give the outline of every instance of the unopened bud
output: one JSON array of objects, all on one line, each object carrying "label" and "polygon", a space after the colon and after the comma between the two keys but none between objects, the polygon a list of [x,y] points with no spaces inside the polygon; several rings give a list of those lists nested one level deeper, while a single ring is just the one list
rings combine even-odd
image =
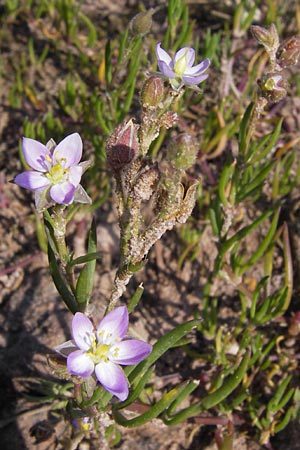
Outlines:
[{"label": "unopened bud", "polygon": [[132,118],[128,121],[124,122],[116,128],[108,140],[106,146],[107,160],[108,164],[112,169],[119,170],[133,161],[137,157],[139,142],[138,144],[137,132],[139,125],[133,123]]},{"label": "unopened bud", "polygon": [[141,12],[134,16],[130,22],[130,30],[133,35],[143,35],[147,33],[151,30],[152,22],[152,18],[154,11],[153,7],[147,11],[145,11]]},{"label": "unopened bud", "polygon": [[287,95],[287,82],[282,73],[269,73],[265,75],[260,79],[257,82],[260,88],[262,97],[266,98],[269,102],[273,103],[277,103]]},{"label": "unopened bud", "polygon": [[290,67],[288,66],[296,65],[298,62],[300,54],[300,37],[298,36],[293,36],[283,42],[279,47],[277,53],[278,64],[283,68]]},{"label": "unopened bud", "polygon": [[195,162],[198,151],[198,147],[195,139],[192,135],[182,134],[175,139],[172,143],[169,148],[169,159],[174,168],[179,169],[186,170],[190,168]]},{"label": "unopened bud", "polygon": [[141,93],[141,102],[144,109],[150,108],[157,107],[162,101],[164,97],[164,85],[163,80],[159,77],[153,76],[146,80],[143,86]]},{"label": "unopened bud", "polygon": [[272,22],[268,29],[258,26],[255,25],[251,26],[251,31],[255,39],[266,48],[267,51],[276,51],[279,45],[279,38],[276,27]]}]

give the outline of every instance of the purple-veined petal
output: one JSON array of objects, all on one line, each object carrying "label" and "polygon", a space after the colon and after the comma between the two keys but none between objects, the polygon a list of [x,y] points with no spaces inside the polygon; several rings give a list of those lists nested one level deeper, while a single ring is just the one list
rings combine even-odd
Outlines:
[{"label": "purple-veined petal", "polygon": [[60,184],[53,184],[50,190],[50,196],[56,203],[61,204],[69,204],[73,202],[74,196],[75,188],[72,183],[71,183],[67,181]]},{"label": "purple-veined petal", "polygon": [[78,165],[76,166],[70,167],[68,180],[76,187],[79,185],[81,179],[82,173],[82,167]]},{"label": "purple-veined petal", "polygon": [[205,59],[204,61],[197,65],[186,69],[184,75],[191,75],[196,76],[201,74],[205,71],[207,70],[210,65],[210,61],[209,59]]},{"label": "purple-veined petal", "polygon": [[48,162],[45,156],[49,155],[49,151],[46,146],[39,142],[33,139],[29,138],[23,137],[22,144],[22,150],[26,163],[32,168],[40,172],[47,172],[50,166],[49,160]]},{"label": "purple-veined petal", "polygon": [[118,339],[123,339],[127,333],[129,321],[128,309],[124,306],[116,308],[105,316],[101,321],[97,329],[97,335],[99,338],[98,340],[107,344],[113,343]]},{"label": "purple-veined petal", "polygon": [[182,82],[183,80],[184,84],[189,85],[187,84],[193,85],[197,85],[202,82],[206,79],[207,79],[208,75],[209,74],[204,74],[206,75],[196,76],[197,77],[191,76],[183,76],[182,78]]},{"label": "purple-veined petal", "polygon": [[41,172],[33,171],[25,171],[15,177],[14,182],[18,185],[24,188],[32,190],[37,190],[45,188],[49,186],[50,182],[46,176]]},{"label": "purple-veined petal", "polygon": [[109,361],[107,362],[102,362],[96,365],[95,368],[96,377],[103,387],[122,401],[124,401],[128,396],[129,391],[128,388],[128,382],[126,377],[121,368],[117,365]]},{"label": "purple-veined petal", "polygon": [[168,65],[172,62],[172,58],[171,57],[165,50],[161,48],[161,44],[160,41],[157,45],[156,43],[156,54],[158,61],[162,61],[165,62],[166,65]]},{"label": "purple-veined petal", "polygon": [[178,76],[164,61],[158,60],[158,66],[161,73],[168,78],[174,78]]},{"label": "purple-veined petal", "polygon": [[174,65],[180,58],[185,57],[187,67],[191,67],[193,64],[195,60],[195,51],[193,48],[185,47],[176,52],[174,59]]},{"label": "purple-veined petal", "polygon": [[82,350],[88,351],[90,349],[95,338],[94,329],[92,322],[82,313],[78,312],[74,316],[72,322],[72,334],[75,344]]},{"label": "purple-veined petal", "polygon": [[93,373],[94,369],[94,364],[92,360],[89,356],[85,355],[87,354],[81,350],[77,350],[69,354],[67,358],[67,368],[70,374],[72,375],[84,377],[88,377],[89,376]]},{"label": "purple-veined petal", "polygon": [[134,339],[127,339],[129,340],[124,340],[111,347],[110,354],[117,354],[110,357],[111,361],[115,362],[122,365],[129,365],[136,364],[144,359],[151,353],[152,349],[151,345],[142,341]]},{"label": "purple-veined petal", "polygon": [[82,156],[82,150],[83,144],[80,135],[77,133],[73,133],[62,140],[56,147],[54,151],[54,155],[56,160],[64,159],[67,161],[62,165],[67,168],[74,166],[78,164]]}]

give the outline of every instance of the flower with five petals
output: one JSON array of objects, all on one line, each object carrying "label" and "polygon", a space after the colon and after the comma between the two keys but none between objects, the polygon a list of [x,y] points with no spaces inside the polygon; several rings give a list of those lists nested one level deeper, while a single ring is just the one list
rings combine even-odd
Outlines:
[{"label": "flower with five petals", "polygon": [[31,190],[35,192],[35,202],[38,213],[55,204],[69,205],[74,201],[82,203],[91,203],[91,199],[80,184],[82,173],[89,167],[89,161],[85,162],[79,163],[82,155],[82,140],[78,133],[74,133],[64,138],[57,146],[52,139],[45,145],[36,140],[24,137],[22,144],[22,150],[24,158],[29,167],[33,169],[23,172],[15,177],[14,182],[20,186]]},{"label": "flower with five petals", "polygon": [[120,365],[134,365],[146,358],[152,352],[152,346],[142,341],[126,337],[129,321],[128,309],[124,306],[116,308],[105,316],[100,322],[96,330],[92,323],[83,313],[77,312],[74,317],[72,323],[72,329],[73,341],[78,349],[70,353],[67,358],[67,369],[71,375],[83,377],[88,377],[95,372],[96,377],[102,387],[123,401],[129,396],[128,381]]},{"label": "flower with five petals", "polygon": [[195,50],[189,47],[185,47],[177,51],[173,59],[171,57],[165,50],[161,48],[161,43],[156,44],[156,54],[158,62],[158,66],[161,73],[167,78],[168,78],[172,86],[175,90],[179,90],[184,85],[192,86],[195,87],[206,79],[209,75],[204,73],[210,65],[210,61],[208,58],[197,65],[193,66],[195,59]]}]

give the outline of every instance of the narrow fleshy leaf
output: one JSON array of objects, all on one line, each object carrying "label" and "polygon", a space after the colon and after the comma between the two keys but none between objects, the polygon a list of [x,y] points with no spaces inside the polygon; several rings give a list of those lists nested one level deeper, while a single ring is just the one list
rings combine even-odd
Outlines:
[{"label": "narrow fleshy leaf", "polygon": [[75,314],[79,309],[78,305],[75,298],[68,288],[67,285],[62,276],[53,251],[50,244],[48,246],[48,256],[50,272],[55,285],[57,290],[61,296],[63,300],[71,312]]},{"label": "narrow fleshy leaf", "polygon": [[[94,276],[96,265],[96,258],[98,257],[97,248],[97,241],[96,224],[95,220],[93,220],[89,234],[88,243],[88,254],[82,257],[82,262],[86,262],[85,266],[80,273],[77,283],[76,288],[76,297],[78,302],[82,304],[88,304],[92,293],[94,281]],[[73,266],[75,259],[72,263]],[[80,264],[78,262],[74,264]],[[86,258],[86,260],[83,259]]]}]

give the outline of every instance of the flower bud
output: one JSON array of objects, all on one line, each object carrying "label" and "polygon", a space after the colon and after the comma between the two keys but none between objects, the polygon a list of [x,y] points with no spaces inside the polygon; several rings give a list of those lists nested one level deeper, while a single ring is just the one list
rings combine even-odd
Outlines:
[{"label": "flower bud", "polygon": [[300,55],[300,37],[298,36],[293,36],[283,42],[279,47],[277,53],[278,64],[283,68],[289,67],[289,66],[298,64],[297,63]]},{"label": "flower bud", "polygon": [[260,93],[262,97],[266,98],[269,102],[273,103],[277,103],[287,95],[287,82],[282,73],[275,72],[273,73],[269,73],[265,75],[260,79],[257,82],[259,86],[261,91]]},{"label": "flower bud", "polygon": [[164,84],[161,78],[153,76],[146,80],[143,86],[141,93],[141,103],[144,109],[160,106],[159,105],[162,101],[164,97]]},{"label": "flower bud", "polygon": [[256,25],[251,26],[251,31],[254,38],[268,50],[271,51],[276,51],[279,45],[279,38],[276,27],[272,22],[268,29],[258,26],[254,26]]},{"label": "flower bud", "polygon": [[130,121],[126,121],[117,127],[108,140],[106,146],[107,160],[108,164],[112,169],[119,170],[125,166],[129,164],[136,158],[138,151],[139,144],[137,136],[137,132],[139,125],[133,123],[132,119],[128,120]]},{"label": "flower bud", "polygon": [[174,168],[179,169],[186,170],[190,168],[195,162],[198,151],[198,147],[195,139],[193,136],[186,134],[182,134],[177,137],[172,143],[169,148],[169,159]]},{"label": "flower bud", "polygon": [[153,7],[147,11],[144,11],[139,13],[132,18],[129,25],[131,33],[134,35],[143,35],[147,33],[151,30],[152,22],[152,18],[154,11]]}]

